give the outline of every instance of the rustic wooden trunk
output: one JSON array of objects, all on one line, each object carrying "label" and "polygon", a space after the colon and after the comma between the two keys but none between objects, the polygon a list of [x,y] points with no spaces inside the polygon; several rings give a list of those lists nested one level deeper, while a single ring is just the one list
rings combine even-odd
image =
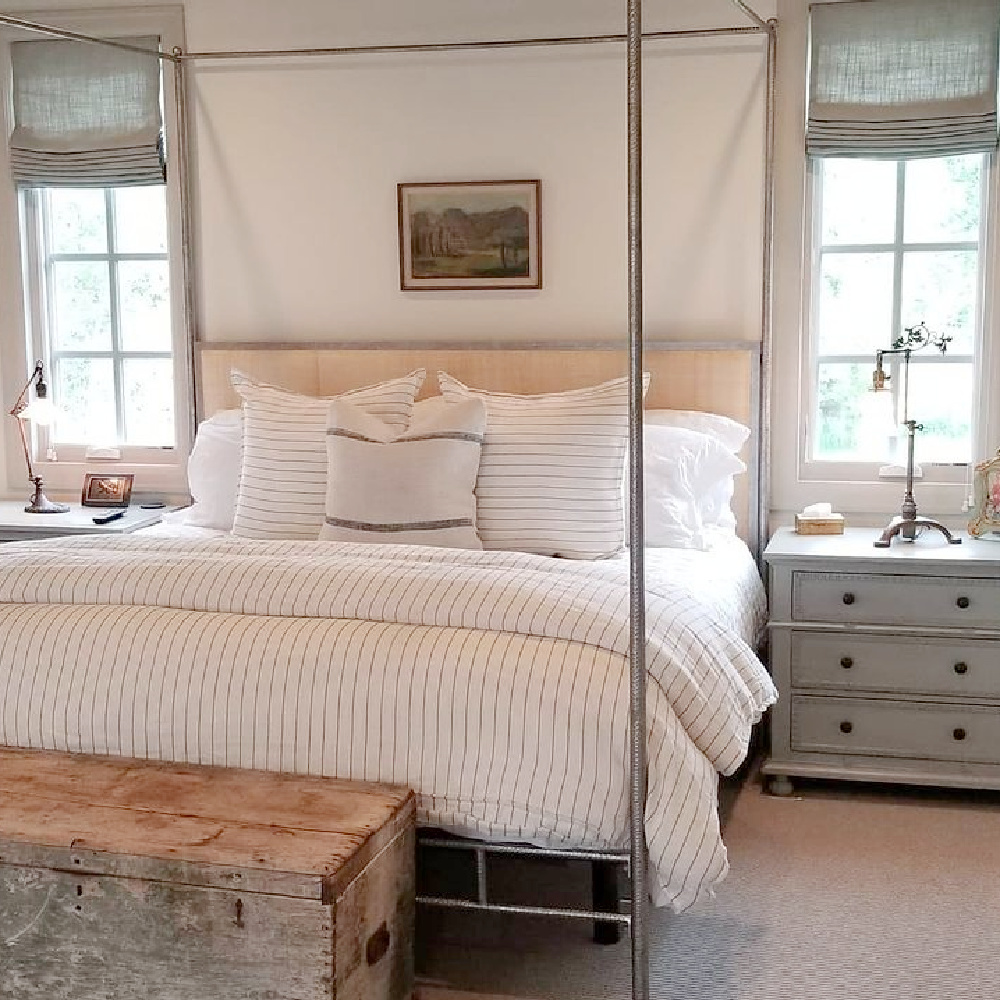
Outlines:
[{"label": "rustic wooden trunk", "polygon": [[57,1000],[401,1000],[411,994],[413,970],[414,868],[414,799],[409,789],[286,774],[0,749],[0,998]]}]

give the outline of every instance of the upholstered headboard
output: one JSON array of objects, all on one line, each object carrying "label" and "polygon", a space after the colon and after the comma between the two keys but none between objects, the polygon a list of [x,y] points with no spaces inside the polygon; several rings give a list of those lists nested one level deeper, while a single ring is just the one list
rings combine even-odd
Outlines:
[{"label": "upholstered headboard", "polygon": [[[443,369],[471,386],[498,391],[540,393],[590,385],[627,374],[628,364],[625,348],[607,345],[502,344],[464,345],[335,344],[215,343],[198,345],[197,402],[199,419],[241,404],[228,379],[232,367],[258,378],[308,395],[329,395],[401,375],[420,366],[429,372],[421,396],[437,393],[436,372]],[[646,399],[647,408],[694,409],[724,414],[751,427],[754,433],[743,451],[749,474],[738,479],[734,506],[741,534],[754,548],[757,531],[758,477],[759,345],[751,341],[709,343],[651,342],[644,351],[644,369],[652,375]]]}]

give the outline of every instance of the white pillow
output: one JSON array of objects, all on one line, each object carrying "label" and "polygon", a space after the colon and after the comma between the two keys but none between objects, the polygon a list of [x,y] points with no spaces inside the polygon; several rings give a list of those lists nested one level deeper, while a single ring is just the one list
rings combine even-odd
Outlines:
[{"label": "white pillow", "polygon": [[751,434],[750,428],[724,415],[701,411],[662,409],[651,409],[644,411],[644,422],[646,426],[670,426],[690,429],[714,436],[733,453],[739,452]]},{"label": "white pillow", "polygon": [[714,527],[736,527],[728,504],[733,493],[733,476],[746,470],[745,464],[714,436],[686,428],[653,425],[644,428],[645,531],[646,545],[653,546],[705,549],[710,544],[704,529]]},{"label": "white pillow", "polygon": [[189,490],[194,501],[193,505],[185,510],[183,520],[186,524],[228,531],[232,531],[242,459],[243,422],[241,410],[225,410],[217,413],[200,424],[188,462],[188,478]]},{"label": "white pillow", "polygon": [[236,370],[231,373],[232,384],[243,400],[244,433],[242,466],[232,533],[249,538],[317,539],[324,522],[327,480],[326,423],[331,399],[347,398],[386,423],[398,433],[408,427],[415,397],[426,374],[421,368],[403,377],[326,398],[309,397],[256,381]]},{"label": "white pillow", "polygon": [[325,522],[320,533],[320,539],[359,542],[420,544],[469,549],[483,548],[476,530],[476,505],[475,488],[486,421],[484,402],[473,398],[451,403],[439,396],[416,407],[413,421],[402,435],[349,401],[337,400],[330,404],[326,434],[329,469]]},{"label": "white pillow", "polygon": [[438,372],[438,383],[447,399],[480,398],[486,403],[487,423],[476,490],[479,534],[485,549],[513,550],[581,559],[590,559],[612,555],[624,545],[622,478],[628,431],[628,379],[621,378],[591,387],[559,393],[524,396],[473,390],[446,373]]}]

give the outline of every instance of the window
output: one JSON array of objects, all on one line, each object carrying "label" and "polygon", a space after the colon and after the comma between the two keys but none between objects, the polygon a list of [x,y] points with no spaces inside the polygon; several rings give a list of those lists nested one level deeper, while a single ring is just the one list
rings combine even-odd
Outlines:
[{"label": "window", "polygon": [[[162,6],[66,11],[33,19],[75,32],[123,41],[129,48],[85,44],[15,28],[0,30],[0,66],[11,129],[0,149],[0,171],[14,182],[0,190],[0,273],[9,307],[0,326],[0,360],[4,371],[28,373],[35,359],[44,361],[51,395],[63,415],[53,428],[30,427],[34,457],[51,495],[76,496],[99,448],[102,472],[135,473],[136,491],[172,496],[185,491],[185,459],[191,436],[190,362],[182,282],[180,165],[171,139],[179,132],[174,65],[154,55],[184,44],[182,7]],[[7,488],[19,487],[24,477],[23,460],[7,449]]]},{"label": "window", "polygon": [[980,346],[983,235],[985,230],[987,157],[979,153],[922,159],[817,158],[813,160],[813,238],[809,367],[811,376],[809,417],[804,464],[821,478],[872,480],[905,463],[906,434],[900,429],[906,385],[901,356],[884,358],[892,396],[870,392],[876,350],[888,348],[904,329],[924,322],[932,332],[952,337],[943,354],[931,346],[912,354],[909,369],[908,415],[923,425],[916,437],[915,455],[925,477],[949,482],[962,479],[974,450],[976,383]]},{"label": "window", "polygon": [[31,188],[25,190],[25,258],[29,266],[30,301],[36,303],[34,329],[35,353],[47,360],[54,402],[61,412],[51,443],[59,453],[67,445],[170,449],[176,445],[174,373],[165,185],[110,188]]}]

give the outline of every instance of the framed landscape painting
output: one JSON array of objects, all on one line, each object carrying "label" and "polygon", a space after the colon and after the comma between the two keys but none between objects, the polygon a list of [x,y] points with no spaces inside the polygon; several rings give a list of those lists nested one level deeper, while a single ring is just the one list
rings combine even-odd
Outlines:
[{"label": "framed landscape painting", "polygon": [[400,277],[402,290],[519,289],[541,289],[540,180],[534,180],[398,183]]}]

